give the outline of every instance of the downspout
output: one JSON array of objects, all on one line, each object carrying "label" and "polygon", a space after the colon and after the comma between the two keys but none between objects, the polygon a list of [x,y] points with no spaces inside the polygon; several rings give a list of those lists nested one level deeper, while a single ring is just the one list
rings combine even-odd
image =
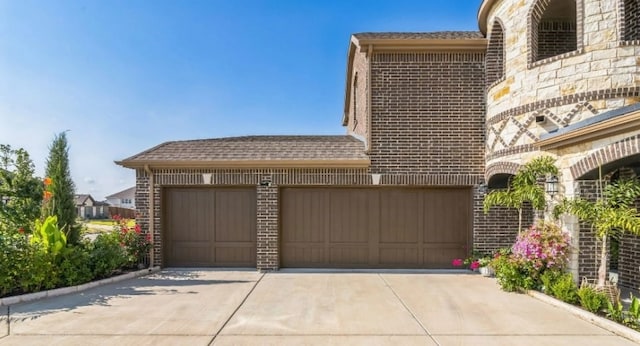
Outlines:
[{"label": "downspout", "polygon": [[373,51],[373,46],[371,43],[368,47],[368,52],[367,56],[368,60],[367,69],[368,69],[367,74],[367,90],[368,88],[367,97],[367,129],[367,141],[366,152],[368,155],[371,151],[372,141],[371,143],[372,116],[372,112],[371,108],[372,102],[372,91],[371,87],[372,83],[372,75],[371,71],[372,71],[371,63]]},{"label": "downspout", "polygon": [[150,165],[145,165],[144,168],[149,177],[149,230],[151,247],[149,255],[150,261],[149,268],[153,267],[155,262],[154,255],[155,242],[154,229],[154,224],[155,216],[154,212],[155,206],[154,199],[155,201],[154,190],[154,176],[152,171],[149,166]]}]

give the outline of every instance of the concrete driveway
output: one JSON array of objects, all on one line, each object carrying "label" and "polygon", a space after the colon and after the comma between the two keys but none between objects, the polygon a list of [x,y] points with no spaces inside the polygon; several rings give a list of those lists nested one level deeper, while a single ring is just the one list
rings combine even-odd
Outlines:
[{"label": "concrete driveway", "polygon": [[511,294],[500,291],[494,280],[475,275],[420,273],[313,273],[285,272],[263,274],[251,271],[191,270],[165,270],[157,274],[96,288],[75,294],[7,307],[0,307],[0,345],[210,345],[431,345],[634,345],[634,343],[593,325],[559,309],[525,295]]}]

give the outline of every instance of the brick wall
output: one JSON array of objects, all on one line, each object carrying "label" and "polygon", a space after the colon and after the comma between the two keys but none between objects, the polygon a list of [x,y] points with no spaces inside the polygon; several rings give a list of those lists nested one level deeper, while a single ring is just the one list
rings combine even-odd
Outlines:
[{"label": "brick wall", "polygon": [[504,31],[500,22],[496,20],[490,32],[489,40],[486,57],[486,84],[488,87],[500,80],[502,80],[504,76],[504,57],[505,53],[504,44]]},{"label": "brick wall", "polygon": [[577,49],[576,23],[568,21],[542,21],[537,28],[537,53],[535,61],[544,59],[565,53],[573,51]]},{"label": "brick wall", "polygon": [[[278,187],[271,185],[261,185],[257,187],[257,266],[259,269],[274,270],[279,268],[279,200]],[[273,178],[269,175],[263,175],[261,180],[270,182]]]},{"label": "brick wall", "polygon": [[624,234],[620,240],[619,265],[619,285],[625,287],[640,290],[640,237],[630,234]]},{"label": "brick wall", "polygon": [[[493,207],[486,215],[483,210],[483,206],[484,194],[478,193],[477,188],[474,197],[474,248],[478,251],[485,254],[492,254],[498,249],[511,247],[515,242],[518,231],[518,210],[512,209],[501,207]],[[527,228],[533,223],[534,217],[532,208],[529,206],[523,209],[522,227]]]},{"label": "brick wall", "polygon": [[[601,248],[594,231],[591,230],[591,226],[582,222],[580,225],[579,244],[578,267],[578,272],[580,280],[584,277],[591,279],[597,279],[598,263],[597,259],[599,258]],[[576,181],[576,196],[589,201],[595,201],[599,195],[598,192],[597,181],[593,180],[583,180],[581,181]]]},{"label": "brick wall", "polygon": [[484,175],[484,53],[428,53],[375,53],[371,59],[371,110],[372,114],[370,155],[373,173],[416,174],[449,174]]},{"label": "brick wall", "polygon": [[624,0],[624,24],[624,40],[631,41],[635,41],[640,40],[640,1],[636,0]]},{"label": "brick wall", "polygon": [[366,139],[368,130],[368,63],[365,53],[356,52],[353,61],[353,72],[348,81],[351,85],[349,112],[348,117],[347,132],[353,133]]}]

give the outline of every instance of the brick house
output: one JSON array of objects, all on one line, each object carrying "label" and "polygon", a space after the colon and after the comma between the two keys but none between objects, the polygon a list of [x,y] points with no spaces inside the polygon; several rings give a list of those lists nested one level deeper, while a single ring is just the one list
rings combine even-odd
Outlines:
[{"label": "brick house", "polygon": [[[136,170],[136,205],[142,227],[154,235],[154,264],[168,266],[254,266],[259,269],[290,267],[401,268],[449,268],[452,258],[466,256],[473,248],[486,252],[511,244],[516,234],[517,216],[514,210],[493,210],[488,215],[481,212],[485,188],[499,188],[528,160],[543,153],[557,157],[563,195],[593,197],[594,174],[601,165],[608,180],[622,174],[636,174],[640,155],[640,59],[639,5],[637,0],[483,0],[478,13],[480,32],[390,33],[361,33],[352,35],[348,51],[343,124],[346,136],[257,136],[165,143],[117,163]],[[576,248],[571,267],[577,277],[594,275],[595,242],[592,234],[569,219],[564,226],[573,232]],[[631,286],[640,284],[637,237],[628,237],[620,242],[621,284]]]}]

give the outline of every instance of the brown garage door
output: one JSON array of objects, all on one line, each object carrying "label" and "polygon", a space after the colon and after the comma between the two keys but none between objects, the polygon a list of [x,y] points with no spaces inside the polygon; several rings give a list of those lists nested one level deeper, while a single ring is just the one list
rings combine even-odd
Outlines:
[{"label": "brown garage door", "polygon": [[336,267],[359,268],[450,268],[452,259],[464,257],[468,251],[471,238],[471,190],[467,188],[437,188],[431,189],[399,188],[285,188],[281,192],[281,222],[282,232],[281,255],[283,267]]},{"label": "brown garage door", "polygon": [[256,197],[255,188],[166,188],[164,192],[164,224],[166,228],[164,234],[164,260],[165,266],[183,267],[187,266],[228,267],[256,267]]}]

